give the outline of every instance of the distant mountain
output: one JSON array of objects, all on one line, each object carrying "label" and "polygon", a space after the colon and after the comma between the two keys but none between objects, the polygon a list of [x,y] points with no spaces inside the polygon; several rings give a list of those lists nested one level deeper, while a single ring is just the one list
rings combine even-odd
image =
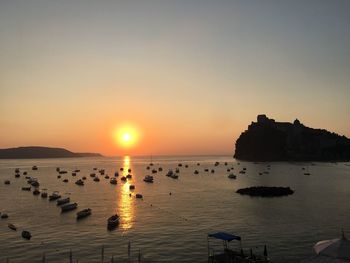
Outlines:
[{"label": "distant mountain", "polygon": [[21,159],[44,158],[62,158],[83,157],[101,157],[102,155],[98,153],[75,153],[62,148],[41,147],[37,146],[31,146],[27,147],[21,147],[4,149],[0,149],[0,159]]},{"label": "distant mountain", "polygon": [[323,129],[315,129],[304,126],[297,118],[294,123],[282,122],[278,122],[263,115],[258,115],[257,122],[253,122],[249,125],[247,130],[242,133],[236,142],[236,147],[234,157],[237,159],[252,161],[350,161],[350,141],[347,137],[336,134]]}]

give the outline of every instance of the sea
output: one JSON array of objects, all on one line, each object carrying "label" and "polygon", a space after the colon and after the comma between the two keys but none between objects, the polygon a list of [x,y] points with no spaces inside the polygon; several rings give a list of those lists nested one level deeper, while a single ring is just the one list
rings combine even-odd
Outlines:
[{"label": "sea", "polygon": [[[7,160],[0,160],[0,212],[9,214],[7,219],[0,219],[0,262],[113,262],[132,262],[208,262],[208,251],[215,254],[222,252],[222,240],[208,239],[210,233],[225,232],[240,236],[242,242],[232,241],[228,245],[233,249],[243,248],[256,254],[262,254],[265,244],[271,262],[281,263],[298,262],[314,255],[313,246],[318,241],[340,237],[343,231],[350,236],[350,163],[306,163],[282,162],[258,163],[238,161],[229,156],[178,156],[142,157],[125,156],[119,157]],[[55,191],[77,203],[79,209],[63,214],[57,204],[20,188],[28,186],[24,171],[41,182],[39,189],[50,194]],[[245,196],[236,193],[237,189],[252,186],[289,186],[295,191],[293,195],[282,197],[266,198]],[[120,216],[120,225],[112,231],[107,229],[107,219],[116,213]],[[86,208],[92,208],[92,216],[76,221],[76,212]],[[118,171],[117,185],[113,185],[99,173],[102,168],[110,178]],[[171,169],[175,172],[178,167],[178,179],[167,178],[166,173]],[[32,237],[29,241],[20,236],[23,230],[31,231]],[[87,178],[84,186],[77,186],[74,182],[83,176]],[[155,183],[147,183],[142,180],[147,175],[153,175]],[[128,173],[128,168],[132,178],[124,182],[119,179]],[[89,176],[94,172],[101,179],[97,183]],[[68,172],[58,178],[57,167]],[[17,226],[17,232],[8,228],[9,222]],[[20,170],[21,178],[15,178],[15,168]],[[230,173],[237,175],[237,179],[228,179]],[[75,177],[71,174],[76,168],[80,170]],[[142,200],[135,197],[137,193],[143,194]],[[4,184],[4,180],[10,180],[10,185]],[[35,164],[39,170],[31,170]],[[245,167],[246,174],[239,173]],[[134,185],[135,189],[130,191],[130,185]],[[152,168],[158,172],[152,174]]]}]

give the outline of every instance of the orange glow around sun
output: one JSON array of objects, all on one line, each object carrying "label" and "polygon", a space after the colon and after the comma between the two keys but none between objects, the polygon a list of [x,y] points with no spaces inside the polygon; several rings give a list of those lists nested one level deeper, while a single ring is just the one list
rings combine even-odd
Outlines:
[{"label": "orange glow around sun", "polygon": [[117,128],[114,132],[114,139],[117,145],[123,148],[130,148],[134,147],[137,143],[139,139],[140,134],[138,130],[132,125],[128,124],[124,124]]}]

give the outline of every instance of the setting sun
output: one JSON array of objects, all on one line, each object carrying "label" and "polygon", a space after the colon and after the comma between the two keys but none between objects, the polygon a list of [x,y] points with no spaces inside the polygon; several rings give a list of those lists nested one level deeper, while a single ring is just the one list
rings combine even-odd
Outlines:
[{"label": "setting sun", "polygon": [[123,125],[121,126],[115,130],[114,135],[115,143],[116,141],[117,145],[123,148],[130,148],[136,145],[138,141],[139,137],[139,133],[137,129],[133,126],[129,125]]}]

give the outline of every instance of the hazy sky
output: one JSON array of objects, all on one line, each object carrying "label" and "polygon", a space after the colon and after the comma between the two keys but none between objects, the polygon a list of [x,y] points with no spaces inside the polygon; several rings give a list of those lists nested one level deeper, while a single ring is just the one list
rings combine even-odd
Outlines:
[{"label": "hazy sky", "polygon": [[[30,145],[59,146],[75,151],[94,151],[109,155],[116,154],[232,154],[236,138],[259,113],[265,113],[276,120],[292,121],[297,117],[307,126],[324,128],[350,137],[350,1],[327,0],[323,1],[246,0],[238,1],[192,1],[188,0],[130,1],[47,0],[37,1],[0,0],[0,148]],[[116,145],[113,138],[114,129],[125,122],[137,127],[141,135],[139,142],[133,149],[125,150]]]}]

